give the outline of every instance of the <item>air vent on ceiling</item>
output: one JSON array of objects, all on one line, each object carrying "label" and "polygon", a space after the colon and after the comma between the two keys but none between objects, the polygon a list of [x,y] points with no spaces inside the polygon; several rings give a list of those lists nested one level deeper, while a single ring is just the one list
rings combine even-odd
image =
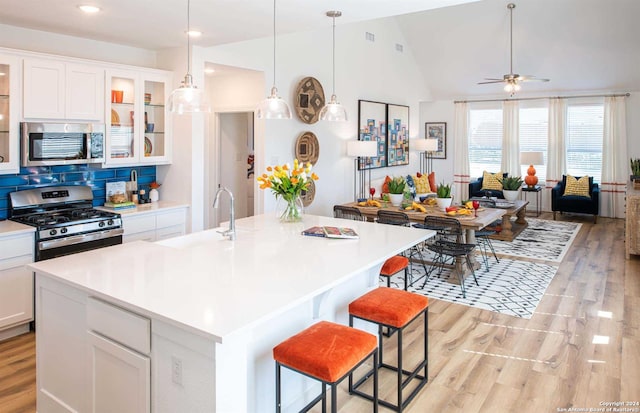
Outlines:
[{"label": "air vent on ceiling", "polygon": [[368,41],[375,42],[375,35],[373,33],[367,32],[366,31],[365,36],[366,40]]},{"label": "air vent on ceiling", "polygon": [[396,51],[401,52],[402,54],[403,50],[403,45],[401,44],[396,44],[395,47]]}]

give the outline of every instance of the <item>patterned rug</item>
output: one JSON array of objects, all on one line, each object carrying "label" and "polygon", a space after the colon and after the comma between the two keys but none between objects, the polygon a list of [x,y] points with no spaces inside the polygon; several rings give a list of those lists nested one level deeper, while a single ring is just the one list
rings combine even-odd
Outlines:
[{"label": "patterned rug", "polygon": [[578,223],[566,222],[529,218],[527,218],[528,226],[511,242],[492,240],[493,245],[496,253],[516,257],[521,257],[556,262],[561,262],[583,224]]},{"label": "patterned rug", "polygon": [[[475,284],[472,275],[465,278],[466,298],[462,297],[461,286],[448,281],[451,270],[445,268],[441,275],[437,275],[437,270],[431,274],[423,289],[424,278],[417,281],[414,286],[410,287],[409,291],[424,295],[432,299],[438,299],[523,318],[530,318],[557,271],[557,267],[547,264],[513,260],[502,258],[498,264],[493,257],[490,263],[489,272],[485,272],[484,266],[475,272],[479,285]],[[415,280],[424,275],[425,271],[422,266],[414,263],[412,267],[412,276]],[[393,287],[400,288],[404,286],[403,271],[393,277],[391,281]],[[381,280],[380,285],[386,285],[386,280]],[[455,274],[451,276],[456,278]]]}]

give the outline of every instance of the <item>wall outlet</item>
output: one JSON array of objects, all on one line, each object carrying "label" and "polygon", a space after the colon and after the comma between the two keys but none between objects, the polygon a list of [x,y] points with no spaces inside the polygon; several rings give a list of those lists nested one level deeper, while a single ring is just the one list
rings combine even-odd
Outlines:
[{"label": "wall outlet", "polygon": [[182,360],[172,355],[171,360],[171,366],[172,382],[178,385],[182,385]]}]

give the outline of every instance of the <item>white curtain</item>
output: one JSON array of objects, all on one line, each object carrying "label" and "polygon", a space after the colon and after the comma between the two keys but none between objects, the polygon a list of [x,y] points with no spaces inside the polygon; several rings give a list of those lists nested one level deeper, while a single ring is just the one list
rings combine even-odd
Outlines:
[{"label": "white curtain", "polygon": [[502,172],[506,172],[511,176],[521,176],[521,168],[519,160],[520,153],[519,144],[519,106],[518,101],[505,101],[503,104],[503,128],[502,151],[502,159],[501,168]]},{"label": "white curtain", "polygon": [[[547,167],[546,172],[546,189],[552,189],[558,182],[562,180],[562,176],[566,171],[566,134],[567,112],[567,99],[551,98],[549,102],[548,135]],[[550,210],[550,202],[546,210]]]},{"label": "white curtain", "polygon": [[625,97],[606,97],[604,108],[604,122],[602,171],[600,193],[600,215],[605,217],[624,218],[625,214],[625,193],[629,172],[629,159],[627,153],[626,118],[626,104]]},{"label": "white curtain", "polygon": [[469,147],[468,127],[469,121],[469,112],[467,103],[461,102],[455,104],[454,127],[454,195],[457,202],[465,200],[469,198],[469,182],[470,178],[469,153],[468,149]]}]

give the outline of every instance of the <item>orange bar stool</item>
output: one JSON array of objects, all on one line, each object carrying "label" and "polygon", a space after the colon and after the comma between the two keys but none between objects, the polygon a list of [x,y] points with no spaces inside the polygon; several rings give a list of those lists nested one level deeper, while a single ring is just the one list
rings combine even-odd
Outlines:
[{"label": "orange bar stool", "polygon": [[281,366],[322,382],[322,393],[305,406],[301,411],[306,412],[322,400],[322,413],[326,412],[326,386],[331,385],[331,413],[337,412],[337,386],[344,378],[348,376],[371,356],[373,360],[374,395],[368,399],[373,401],[373,412],[378,412],[377,382],[378,384],[377,365],[378,354],[377,341],[375,336],[361,330],[326,321],[321,321],[308,328],[277,345],[273,350],[273,356],[276,362],[276,412],[281,413]]},{"label": "orange bar stool", "polygon": [[392,276],[401,271],[404,270],[404,290],[407,290],[408,284],[408,272],[409,260],[407,257],[396,255],[386,260],[381,269],[380,276],[387,277],[387,287],[390,287],[390,280]]},{"label": "orange bar stool", "polygon": [[[428,381],[428,298],[411,292],[385,287],[379,287],[349,303],[350,325],[351,327],[355,318],[378,324],[379,356],[378,368],[386,368],[397,372],[397,404],[379,398],[379,404],[401,413]],[[403,332],[414,320],[418,319],[422,314],[424,318],[424,357],[412,371],[404,370],[403,365]],[[391,336],[397,333],[397,367],[383,362],[383,327],[388,327]],[[354,384],[350,377],[349,386],[350,392],[366,398],[378,398],[377,393],[372,396],[357,389],[369,379],[370,371]],[[417,386],[404,398],[403,393],[404,388],[411,384],[413,380],[417,380]],[[418,373],[424,368],[423,374]]]}]

